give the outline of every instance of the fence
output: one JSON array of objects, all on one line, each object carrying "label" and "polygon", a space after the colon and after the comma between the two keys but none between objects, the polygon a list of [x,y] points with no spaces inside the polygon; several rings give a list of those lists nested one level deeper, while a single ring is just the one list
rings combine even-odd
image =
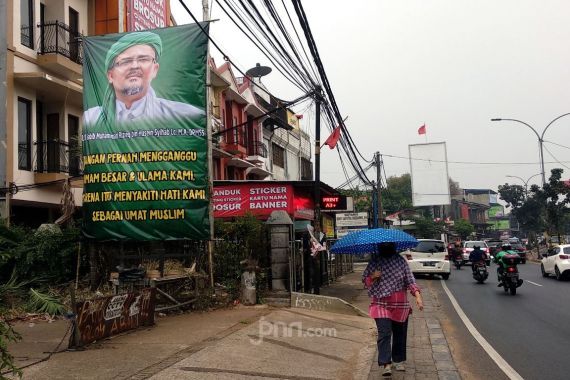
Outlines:
[{"label": "fence", "polygon": [[73,30],[67,25],[58,21],[52,21],[37,25],[40,29],[39,54],[60,54],[79,64],[83,64],[83,47],[81,41],[83,36],[79,33]]}]

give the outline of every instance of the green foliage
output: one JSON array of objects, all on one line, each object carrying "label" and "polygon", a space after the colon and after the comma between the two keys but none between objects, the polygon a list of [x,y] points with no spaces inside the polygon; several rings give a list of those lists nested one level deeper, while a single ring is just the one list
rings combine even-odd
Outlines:
[{"label": "green foliage", "polygon": [[0,282],[13,274],[18,278],[31,279],[31,285],[41,285],[47,281],[57,284],[72,280],[75,275],[77,248],[80,238],[80,233],[78,228],[68,228],[61,231],[46,230],[38,232],[19,227],[8,228],[3,226],[0,229],[0,244],[3,254],[0,263]]},{"label": "green foliage", "polygon": [[412,208],[412,196],[411,177],[409,173],[407,173],[400,176],[392,176],[387,179],[387,187],[382,192],[383,208],[388,213],[392,213],[401,210]]},{"label": "green foliage", "polygon": [[215,281],[225,286],[227,291],[232,299],[238,298],[242,273],[244,268],[242,262],[244,260],[252,260],[256,262],[259,267],[267,267],[270,265],[267,250],[267,241],[266,230],[264,224],[253,216],[249,214],[230,222],[215,220],[215,230],[216,242],[214,252],[214,273]]},{"label": "green foliage", "polygon": [[513,207],[512,212],[522,229],[530,233],[539,233],[546,229],[548,233],[552,236],[564,234],[569,227],[568,222],[570,210],[568,206],[570,203],[570,189],[561,181],[563,169],[553,169],[548,182],[541,188],[535,185],[531,186],[530,193],[526,195],[521,185],[507,185],[499,186],[499,191],[501,198],[507,202],[509,206]]},{"label": "green foliage", "polygon": [[526,196],[524,187],[520,185],[510,185],[506,183],[503,185],[499,185],[498,189],[499,195],[501,200],[503,200],[507,203],[507,207],[512,207],[515,209],[519,208],[525,201]]},{"label": "green foliage", "polygon": [[50,294],[42,293],[32,288],[30,290],[30,298],[28,302],[28,308],[33,311],[39,313],[46,313],[52,315],[61,315],[65,313],[66,307],[62,304],[58,298]]},{"label": "green foliage", "polygon": [[436,222],[431,219],[422,216],[420,217],[413,218],[416,228],[415,233],[418,238],[423,238],[432,239],[437,238],[439,239],[441,234],[445,231],[445,224],[442,222],[444,221]]},{"label": "green foliage", "polygon": [[454,222],[454,228],[457,234],[463,239],[467,239],[475,230],[474,226],[468,221],[464,219],[459,219]]},{"label": "green foliage", "polygon": [[23,372],[15,366],[13,357],[8,351],[8,342],[16,342],[20,340],[21,336],[16,332],[12,328],[8,322],[0,319],[0,380],[8,379],[1,374],[7,371],[12,372],[12,374],[21,378]]},{"label": "green foliage", "polygon": [[368,190],[360,190],[357,186],[355,189],[341,190],[341,194],[353,198],[354,206],[354,212],[368,212],[371,208],[372,193]]}]

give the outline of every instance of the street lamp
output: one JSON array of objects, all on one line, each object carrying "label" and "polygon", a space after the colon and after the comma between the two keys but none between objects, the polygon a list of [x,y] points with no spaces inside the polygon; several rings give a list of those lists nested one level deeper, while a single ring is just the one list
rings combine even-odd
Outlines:
[{"label": "street lamp", "polygon": [[543,174],[541,173],[537,173],[528,178],[526,181],[522,178],[517,176],[510,175],[506,175],[506,177],[512,178],[516,178],[521,180],[524,184],[525,188],[525,198],[529,197],[528,196],[528,183],[530,180],[531,179],[537,176]]},{"label": "street lamp", "polygon": [[530,128],[534,132],[538,139],[539,145],[539,156],[541,168],[542,180],[542,184],[544,187],[545,181],[544,157],[543,150],[544,136],[549,127],[556,121],[561,118],[565,116],[570,115],[570,113],[566,113],[561,115],[550,121],[540,135],[532,126],[525,122],[520,120],[515,119],[495,118],[491,119],[491,121],[512,121],[520,123]]}]

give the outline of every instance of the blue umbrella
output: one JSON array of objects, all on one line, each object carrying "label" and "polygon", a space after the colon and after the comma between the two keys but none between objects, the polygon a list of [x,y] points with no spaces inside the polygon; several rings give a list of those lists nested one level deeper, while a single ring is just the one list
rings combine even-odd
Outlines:
[{"label": "blue umbrella", "polygon": [[389,242],[395,243],[398,252],[414,247],[419,243],[414,237],[398,229],[389,229],[377,228],[350,233],[335,243],[330,250],[331,253],[340,254],[364,254],[376,252],[376,245],[380,243]]}]

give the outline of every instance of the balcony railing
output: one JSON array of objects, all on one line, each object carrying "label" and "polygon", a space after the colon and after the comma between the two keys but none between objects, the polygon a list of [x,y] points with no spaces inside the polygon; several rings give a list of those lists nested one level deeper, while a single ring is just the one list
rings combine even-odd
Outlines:
[{"label": "balcony railing", "polygon": [[58,21],[53,21],[37,25],[40,29],[39,54],[59,54],[68,58],[72,61],[79,64],[83,64],[83,56],[82,35],[74,31],[67,25]]},{"label": "balcony railing", "polygon": [[34,164],[35,163],[34,171],[40,173],[68,173],[71,175],[77,175],[81,174],[81,155],[79,149],[75,146],[71,146],[67,142],[54,139],[55,140],[43,141],[38,141],[34,142],[35,150]]},{"label": "balcony railing", "polygon": [[19,143],[18,146],[18,169],[25,170],[30,170],[31,168],[31,159],[30,148],[29,144],[23,143]]},{"label": "balcony railing", "polygon": [[265,158],[267,158],[268,154],[268,152],[267,148],[263,142],[259,141],[254,141],[248,148],[248,155],[251,156],[259,156]]}]

